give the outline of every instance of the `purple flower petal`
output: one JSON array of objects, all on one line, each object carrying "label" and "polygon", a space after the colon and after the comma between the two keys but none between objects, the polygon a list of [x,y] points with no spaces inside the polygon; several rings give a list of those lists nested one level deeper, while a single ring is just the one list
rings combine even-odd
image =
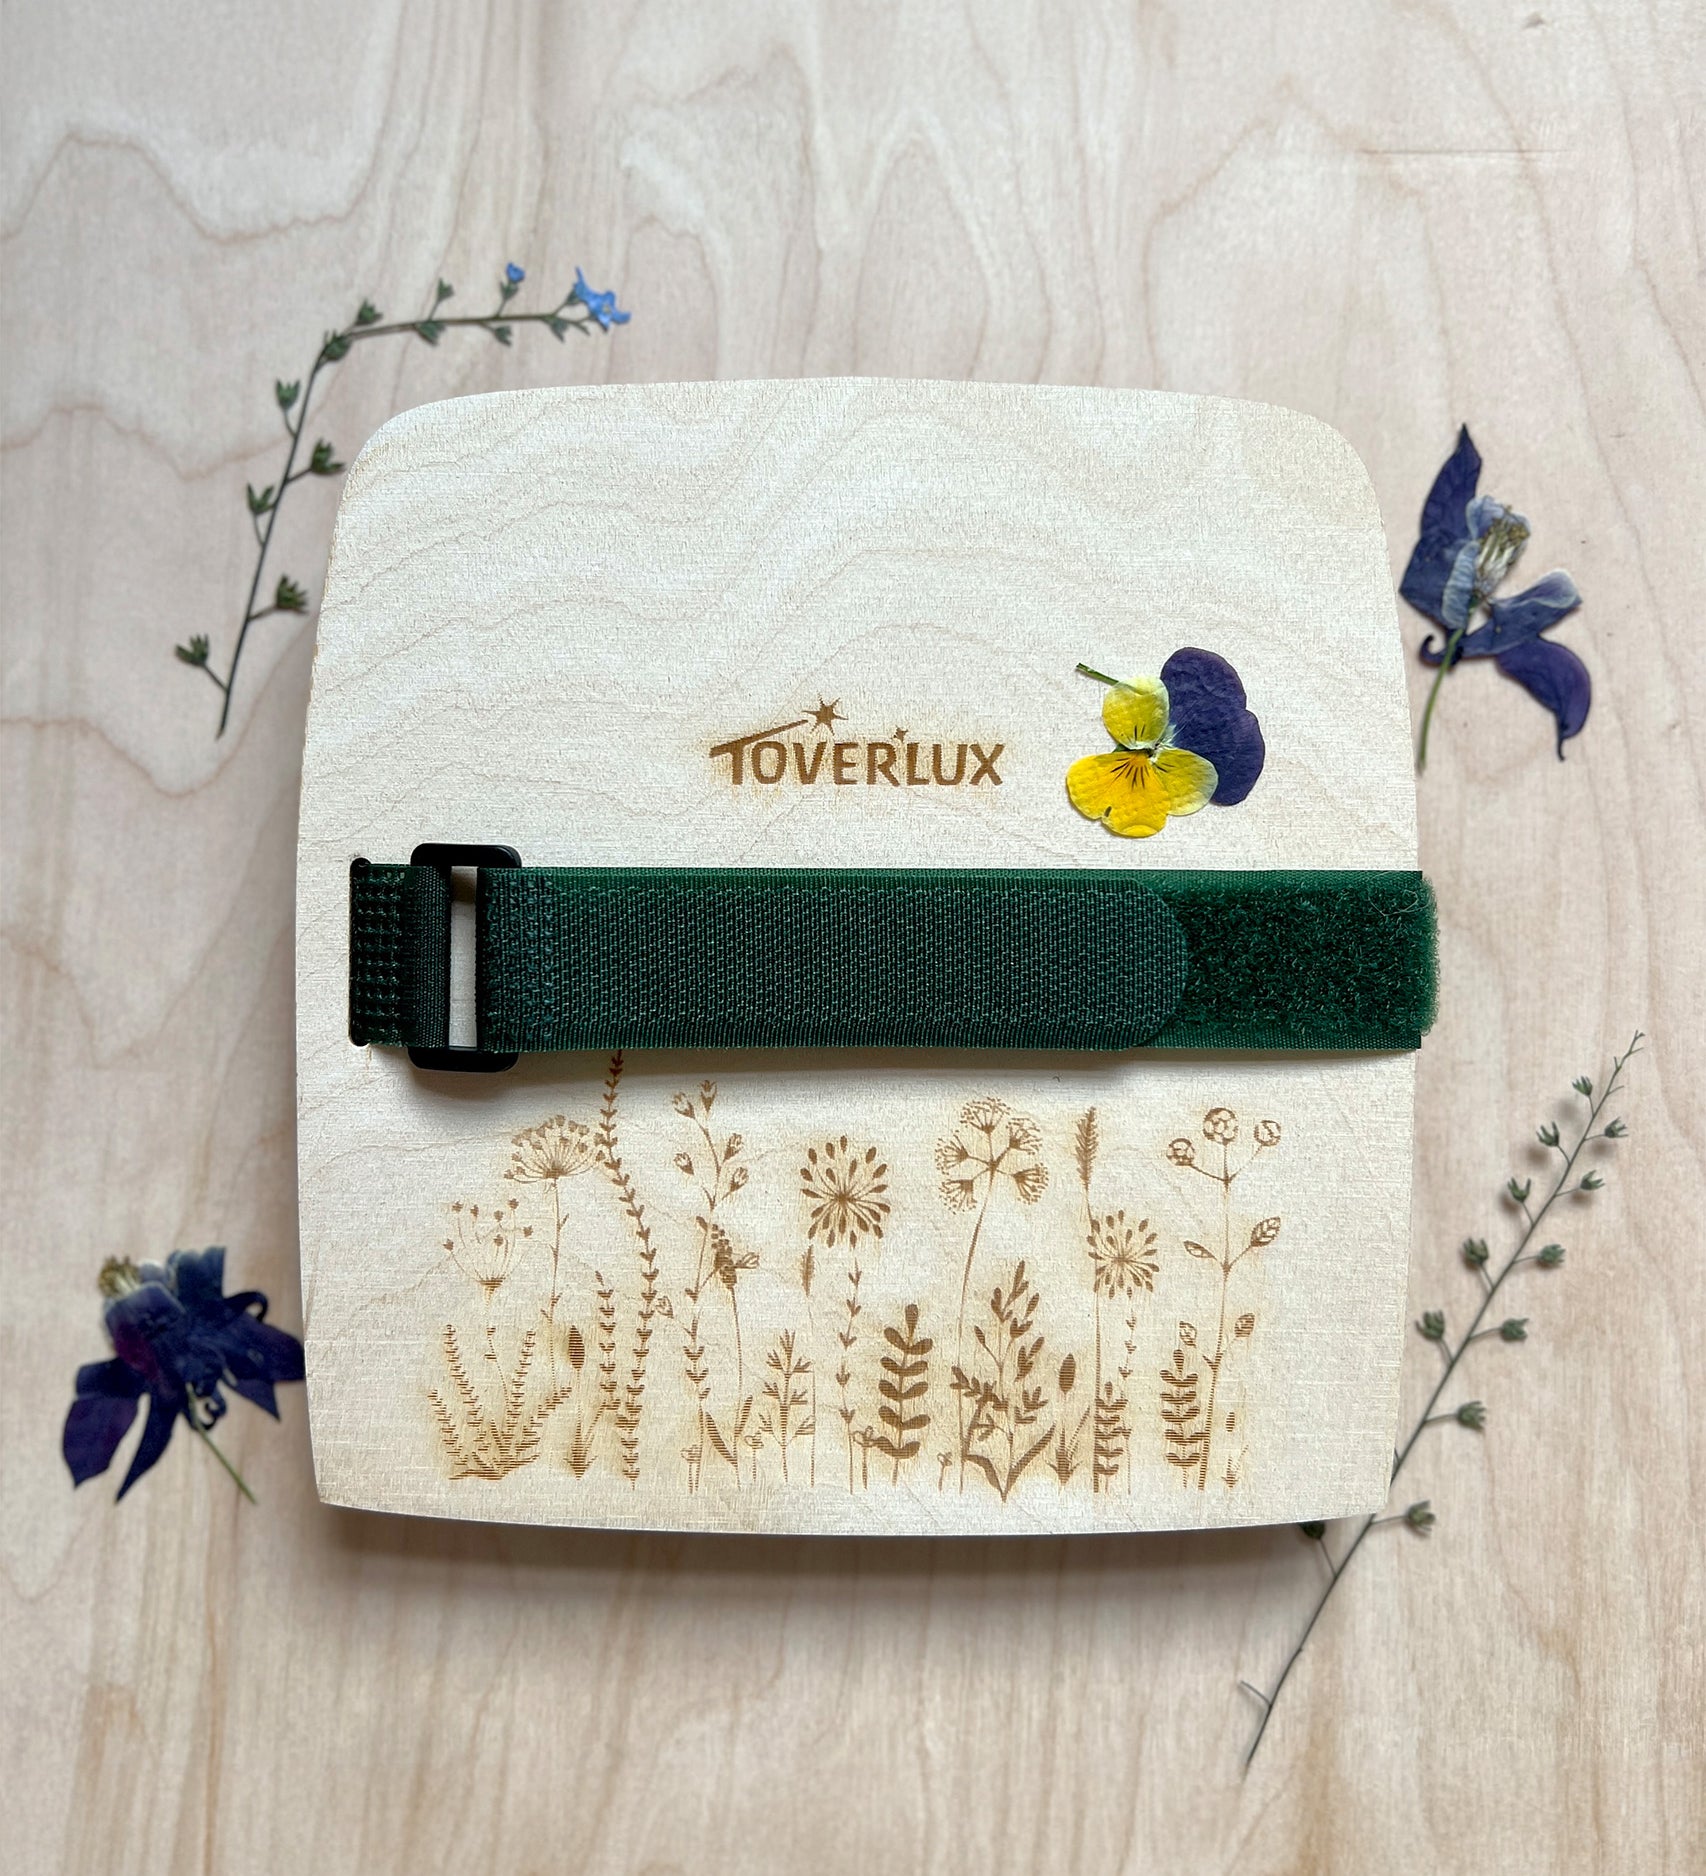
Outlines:
[{"label": "purple flower petal", "polygon": [[1489,607],[1490,629],[1493,634],[1493,655],[1535,637],[1579,607],[1581,597],[1568,573],[1556,569],[1531,587],[1510,599],[1493,601]]},{"label": "purple flower petal", "polygon": [[[1537,636],[1579,607],[1582,600],[1569,575],[1561,570],[1550,573],[1532,587],[1510,599],[1490,603],[1487,622],[1463,636],[1452,662],[1482,657],[1495,657]],[[1434,647],[1431,637],[1419,650],[1423,662],[1436,667],[1443,661],[1443,648]]]},{"label": "purple flower petal", "polygon": [[1437,474],[1423,508],[1419,537],[1400,585],[1400,593],[1414,608],[1443,625],[1454,626],[1444,610],[1446,591],[1463,544],[1474,537],[1468,521],[1468,507],[1475,493],[1483,463],[1464,425],[1453,453]]},{"label": "purple flower petal", "polygon": [[185,1322],[185,1312],[175,1296],[159,1282],[145,1282],[141,1287],[110,1302],[104,1315],[116,1354],[138,1372],[149,1386],[157,1385],[168,1372],[175,1374],[178,1348]]},{"label": "purple flower petal", "polygon": [[202,1251],[181,1250],[173,1252],[168,1260],[169,1279],[183,1307],[192,1313],[223,1303],[223,1270],[225,1255],[224,1246],[214,1246]]},{"label": "purple flower petal", "polygon": [[154,1392],[151,1396],[148,1420],[117,1498],[122,1499],[131,1488],[160,1458],[170,1441],[178,1415],[183,1409],[183,1402],[172,1403]]},{"label": "purple flower petal", "polygon": [[1565,646],[1536,636],[1496,654],[1499,669],[1526,689],[1553,714],[1557,725],[1557,754],[1563,760],[1563,743],[1578,734],[1586,722],[1591,704],[1591,678],[1583,662]]},{"label": "purple flower petal", "polygon": [[1235,805],[1248,797],[1265,763],[1265,744],[1257,716],[1246,707],[1246,692],[1233,666],[1221,656],[1194,647],[1177,650],[1165,663],[1160,674],[1168,692],[1169,714],[1176,745],[1208,760],[1215,767],[1219,781],[1211,800],[1216,805]]},{"label": "purple flower petal", "polygon": [[62,1452],[76,1486],[105,1471],[134,1421],[144,1387],[141,1377],[126,1364],[116,1359],[80,1367],[76,1385],[77,1396],[68,1412],[62,1437]]},{"label": "purple flower petal", "polygon": [[79,1369],[75,1400],[67,1418],[62,1446],[76,1483],[105,1469],[135,1418],[141,1395],[149,1397],[149,1414],[119,1498],[160,1459],[180,1414],[202,1428],[225,1415],[224,1386],[277,1417],[276,1382],[302,1380],[305,1360],[299,1339],[265,1322],[266,1297],[258,1291],[223,1294],[224,1248],[212,1247],[203,1251],[175,1251],[165,1264],[132,1268],[105,1309],[106,1326],[118,1358]]},{"label": "purple flower petal", "polygon": [[235,1393],[275,1418],[280,1418],[273,1384],[269,1380],[236,1378],[230,1384]]}]

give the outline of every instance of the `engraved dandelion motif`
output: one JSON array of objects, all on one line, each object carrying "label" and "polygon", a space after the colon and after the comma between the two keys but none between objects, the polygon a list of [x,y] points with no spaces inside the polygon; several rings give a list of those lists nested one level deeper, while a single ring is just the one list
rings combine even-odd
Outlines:
[{"label": "engraved dandelion motif", "polygon": [[1095,1294],[1107,1298],[1129,1295],[1138,1289],[1152,1292],[1159,1264],[1155,1254],[1158,1234],[1150,1229],[1148,1220],[1128,1221],[1124,1209],[1098,1217],[1092,1214],[1089,1246]]},{"label": "engraved dandelion motif", "polygon": [[876,1147],[867,1147],[862,1153],[843,1136],[820,1147],[809,1147],[800,1174],[800,1190],[808,1205],[808,1238],[832,1249],[843,1242],[852,1250],[864,1236],[881,1239],[890,1207],[884,1195],[888,1190],[888,1165],[879,1160]]}]

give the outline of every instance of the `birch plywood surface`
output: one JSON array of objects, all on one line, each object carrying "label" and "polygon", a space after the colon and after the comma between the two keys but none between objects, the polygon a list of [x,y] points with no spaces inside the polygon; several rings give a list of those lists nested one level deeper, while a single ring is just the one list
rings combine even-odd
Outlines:
[{"label": "birch plywood surface", "polygon": [[[289,6],[255,17],[13,6],[5,60],[6,1094],[5,1822],[12,1862],[39,1870],[1035,1868],[1689,1870],[1701,1857],[1700,1347],[1702,778],[1689,705],[1701,696],[1700,30],[1681,7],[1292,10],[1286,19],[1145,9],[527,8]],[[1569,1263],[1522,1300],[1535,1338],[1476,1369],[1490,1436],[1435,1436],[1413,1474],[1442,1517],[1431,1547],[1379,1532],[1313,1638],[1248,1780],[1236,1768],[1252,1717],[1233,1680],[1271,1678],[1317,1589],[1320,1561],[1290,1530],[988,1542],[640,1537],[404,1521],[318,1505],[302,1401],[230,1429],[258,1511],[183,1440],[126,1504],[67,1486],[55,1440],[74,1365],[99,1351],[92,1275],[102,1256],[217,1241],[297,1326],[291,902],[309,631],[260,638],[231,735],[211,740],[210,688],[169,661],[169,643],[230,618],[249,571],[240,489],[275,472],[270,386],[363,291],[401,307],[443,273],[470,291],[505,259],[619,284],[637,316],[608,349],[374,348],[336,379],[322,422],[347,454],[393,410],[451,393],[555,382],[864,373],[1155,387],[1271,400],[1332,423],[1369,465],[1398,569],[1421,494],[1464,416],[1488,455],[1487,485],[1534,517],[1533,564],[1568,564],[1589,600],[1567,633],[1595,672],[1595,715],[1560,766],[1543,715],[1485,670],[1452,680],[1420,799],[1421,855],[1443,907],[1443,1019],[1420,1056],[1411,1304],[1463,1308],[1456,1241],[1504,1227],[1493,1197],[1558,1088],[1648,1027],[1609,1193],[1566,1218]],[[283,564],[317,586],[334,494],[307,484],[287,526]]]},{"label": "birch plywood surface", "polygon": [[[350,863],[410,854],[419,838],[499,832],[535,865],[556,865],[1414,869],[1414,792],[1403,676],[1384,548],[1366,477],[1345,444],[1313,419],[1259,405],[1155,394],[857,379],[537,392],[436,404],[388,423],[352,469],[328,572],[303,773],[298,910],[299,1197],[316,1475],[326,1498],[365,1509],[653,1529],[996,1535],[1293,1521],[1379,1509],[1391,1464],[1407,1246],[1414,1060],[1406,1054],[1250,1058],[943,1052],[533,1058],[503,1081],[435,1078],[348,1039]],[[1102,735],[1102,691],[1075,664],[1163,672],[1180,646],[1208,647],[1255,698],[1275,758],[1243,801],[1173,817],[1151,838],[1119,838],[1073,809],[1064,778]],[[562,488],[558,464],[604,461],[611,487]],[[1307,657],[1285,626],[1320,622]],[[676,933],[690,970],[704,935]]]}]

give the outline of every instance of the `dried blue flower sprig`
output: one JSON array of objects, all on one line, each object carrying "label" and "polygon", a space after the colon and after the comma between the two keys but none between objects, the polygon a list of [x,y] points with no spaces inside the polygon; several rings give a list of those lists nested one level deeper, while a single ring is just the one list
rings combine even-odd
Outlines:
[{"label": "dried blue flower sprig", "polygon": [[[1557,728],[1557,753],[1563,759],[1563,743],[1581,731],[1591,706],[1591,679],[1575,653],[1541,635],[1580,605],[1580,596],[1567,572],[1555,571],[1512,599],[1492,597],[1520,556],[1531,532],[1526,518],[1493,498],[1476,494],[1482,461],[1464,425],[1453,452],[1434,481],[1423,509],[1419,538],[1399,587],[1403,598],[1444,630],[1443,644],[1436,646],[1431,632],[1419,650],[1423,662],[1436,668],[1419,732],[1416,767],[1424,769],[1431,721],[1444,677],[1462,661],[1488,657],[1553,713]],[[1484,613],[1484,623],[1474,625],[1476,612]]]},{"label": "dried blue flower sprig", "polygon": [[629,321],[631,314],[617,306],[615,292],[591,289],[577,266],[574,285],[552,309],[516,313],[508,309],[526,277],[524,268],[510,261],[498,277],[498,303],[489,315],[442,316],[440,311],[455,289],[441,278],[437,283],[430,312],[418,320],[387,323],[371,301],[364,299],[350,324],[326,334],[304,381],[276,381],[273,392],[289,440],[278,482],[246,490],[248,511],[257,542],[256,562],[229,666],[222,678],[212,668],[210,640],[200,633],[174,648],[177,659],[203,673],[223,695],[217,733],[222,736],[228,723],[238,667],[251,626],[276,614],[306,614],[310,603],[307,590],[286,574],[278,577],[269,603],[262,603],[262,584],[273,533],[284,498],[291,486],[306,477],[340,475],[345,467],[329,439],[316,439],[303,467],[297,466],[307,414],[321,370],[342,360],[356,344],[378,338],[410,334],[433,346],[447,330],[463,327],[480,328],[499,344],[511,345],[515,326],[539,323],[561,342],[571,331],[587,335],[594,327],[604,333]]},{"label": "dried blue flower sprig", "polygon": [[174,1251],[164,1266],[109,1259],[100,1272],[106,1330],[115,1352],[113,1359],[80,1366],[62,1437],[62,1451],[76,1486],[107,1470],[147,1396],[149,1417],[117,1497],[121,1499],[164,1453],[180,1416],[200,1438],[252,1503],[253,1492],[210,1435],[226,1410],[225,1387],[278,1418],[275,1385],[304,1379],[304,1350],[298,1338],[265,1322],[267,1299],[260,1291],[223,1294],[224,1249],[215,1246],[204,1251]]},{"label": "dried blue flower sprig", "polygon": [[[1444,1311],[1427,1310],[1415,1326],[1420,1338],[1438,1348],[1444,1368],[1407,1439],[1395,1452],[1391,1477],[1393,1484],[1430,1427],[1452,1425],[1483,1432],[1489,1414],[1480,1399],[1468,1399],[1442,1407],[1441,1402],[1471,1346],[1494,1339],[1511,1346],[1529,1340],[1529,1318],[1509,1316],[1492,1322],[1493,1305],[1508,1280],[1525,1265],[1552,1272],[1565,1262],[1565,1248],[1553,1242],[1531,1249],[1548,1214],[1562,1198],[1596,1193],[1606,1183],[1597,1168],[1577,1166],[1583,1151],[1597,1142],[1614,1143],[1628,1136],[1628,1127],[1619,1117],[1600,1124],[1606,1106],[1621,1089],[1624,1072],[1645,1038],[1638,1030],[1625,1051],[1614,1059],[1609,1079],[1598,1094],[1590,1077],[1578,1077],[1571,1086],[1587,1110],[1568,1146],[1557,1123],[1547,1122],[1536,1131],[1540,1145],[1559,1156],[1556,1175],[1546,1196],[1535,1205],[1533,1179],[1511,1177],[1503,1194],[1524,1222],[1514,1247],[1496,1274],[1489,1274],[1491,1254],[1485,1239],[1466,1239],[1460,1259],[1480,1284],[1479,1303],[1462,1336],[1453,1343]],[[1284,1686],[1327,1605],[1365,1539],[1376,1528],[1398,1525],[1427,1538],[1437,1522],[1430,1501],[1423,1499],[1399,1511],[1370,1515],[1359,1523],[1338,1561],[1333,1560],[1327,1524],[1313,1521],[1298,1528],[1318,1549],[1329,1576],[1271,1690],[1265,1693],[1244,1679],[1238,1684],[1261,1704],[1261,1718],[1245,1758],[1246,1769],[1256,1754]]]}]

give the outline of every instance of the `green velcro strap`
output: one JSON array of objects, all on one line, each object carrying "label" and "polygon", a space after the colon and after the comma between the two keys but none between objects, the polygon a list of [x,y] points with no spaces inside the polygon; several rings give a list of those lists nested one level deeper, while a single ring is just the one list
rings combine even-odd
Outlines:
[{"label": "green velcro strap", "polygon": [[[1098,1049],[1413,1050],[1433,1020],[1436,978],[1433,894],[1418,872],[481,868],[477,901],[476,997],[479,1049],[492,1052],[630,1048],[959,1047]],[[351,1039],[443,1047],[448,973],[448,894],[433,868],[371,866],[352,873]],[[405,878],[429,874],[439,894]]]},{"label": "green velcro strap", "polygon": [[450,919],[451,893],[449,876],[428,866],[373,865],[357,860],[350,873],[351,926],[349,1032],[352,1042],[430,1048],[444,1048],[448,1038]]},{"label": "green velcro strap", "polygon": [[1186,980],[1186,939],[1160,897],[1112,874],[1013,871],[524,869],[486,872],[477,971],[482,1047],[499,1050],[713,1047],[1129,1048],[1153,1034],[1174,1010]]}]

